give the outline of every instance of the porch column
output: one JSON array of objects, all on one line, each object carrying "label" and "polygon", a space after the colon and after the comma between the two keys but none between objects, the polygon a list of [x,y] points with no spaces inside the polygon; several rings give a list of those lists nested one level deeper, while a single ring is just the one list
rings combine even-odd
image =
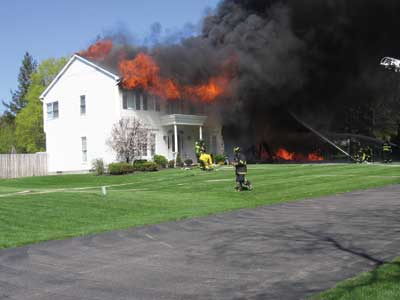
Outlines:
[{"label": "porch column", "polygon": [[176,167],[178,152],[178,133],[177,126],[178,125],[174,124],[174,137],[175,153],[174,152],[175,160],[175,167]]},{"label": "porch column", "polygon": [[203,129],[201,125],[199,128],[199,139],[202,140],[203,140],[203,130],[201,129]]}]

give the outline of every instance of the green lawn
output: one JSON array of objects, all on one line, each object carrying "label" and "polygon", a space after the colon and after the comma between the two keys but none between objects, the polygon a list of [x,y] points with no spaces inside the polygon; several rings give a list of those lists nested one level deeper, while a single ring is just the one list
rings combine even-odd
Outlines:
[{"label": "green lawn", "polygon": [[[326,195],[393,184],[400,184],[400,166],[366,165],[351,164],[345,165],[255,165],[249,167],[249,176],[255,187],[254,191],[239,193],[234,191],[234,174],[231,168],[225,167],[213,172],[202,172],[198,170],[168,170],[152,173],[140,173],[127,176],[116,176],[72,175],[26,178],[14,180],[0,180],[0,248],[14,247],[25,244],[54,239],[83,235],[105,231],[206,215],[247,207],[253,207]],[[108,195],[104,198],[99,191],[101,185],[108,185]],[[14,194],[18,192],[25,192],[26,194]]]},{"label": "green lawn", "polygon": [[393,262],[383,265],[376,269],[370,272],[364,273],[357,277],[343,282],[337,285],[335,288],[311,298],[315,300],[319,299],[324,300],[395,300],[400,299],[400,259]]}]

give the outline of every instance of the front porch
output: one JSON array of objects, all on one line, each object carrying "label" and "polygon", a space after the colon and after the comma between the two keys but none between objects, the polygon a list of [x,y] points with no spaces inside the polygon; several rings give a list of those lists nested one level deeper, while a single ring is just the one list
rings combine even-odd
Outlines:
[{"label": "front porch", "polygon": [[161,124],[164,128],[166,133],[163,140],[166,142],[168,150],[168,159],[173,159],[175,160],[179,152],[182,161],[191,158],[194,162],[196,159],[194,151],[194,145],[197,140],[203,140],[205,136],[204,128],[207,117],[205,116],[178,114],[173,114],[161,117]]}]

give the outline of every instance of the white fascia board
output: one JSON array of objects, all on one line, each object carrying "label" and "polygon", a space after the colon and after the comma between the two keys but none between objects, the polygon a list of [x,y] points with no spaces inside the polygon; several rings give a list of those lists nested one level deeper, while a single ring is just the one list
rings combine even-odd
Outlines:
[{"label": "white fascia board", "polygon": [[75,60],[79,60],[104,74],[113,79],[114,79],[118,84],[121,79],[121,77],[117,75],[112,73],[105,69],[95,64],[76,54],[71,57],[71,58],[58,74],[40,96],[39,99],[43,102],[44,98],[47,94],[65,73]]}]

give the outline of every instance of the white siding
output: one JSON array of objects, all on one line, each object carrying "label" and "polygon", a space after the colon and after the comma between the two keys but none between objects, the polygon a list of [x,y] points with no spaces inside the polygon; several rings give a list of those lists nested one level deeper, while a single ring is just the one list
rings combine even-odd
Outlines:
[{"label": "white siding", "polygon": [[[76,59],[43,99],[44,117],[44,128],[46,135],[46,148],[49,155],[49,172],[66,171],[79,171],[90,170],[92,159],[102,158],[109,162],[114,161],[114,154],[105,146],[105,141],[114,123],[120,118],[120,112],[118,102],[119,96],[118,87],[115,80],[81,61]],[[46,108],[47,104],[58,100],[59,106],[59,117],[48,121]],[[87,153],[88,159],[86,163],[82,162],[82,146],[81,137],[87,137]],[[81,116],[80,109],[80,95],[86,95],[86,114]]]}]

